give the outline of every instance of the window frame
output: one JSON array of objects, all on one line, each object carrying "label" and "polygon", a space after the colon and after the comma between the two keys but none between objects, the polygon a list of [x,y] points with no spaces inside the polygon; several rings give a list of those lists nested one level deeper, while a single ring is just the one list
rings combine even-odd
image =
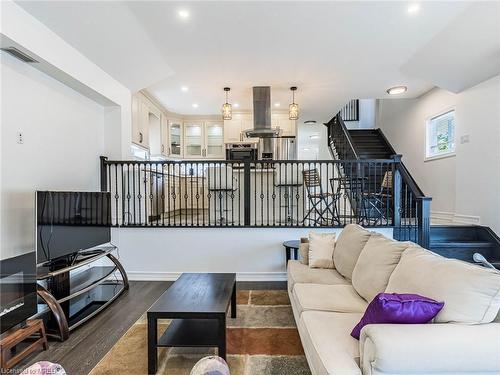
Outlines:
[{"label": "window frame", "polygon": [[[424,139],[424,162],[442,159],[456,156],[456,130],[457,126],[456,121],[456,111],[455,107],[449,107],[438,112],[426,118],[425,122]],[[442,116],[454,111],[454,140],[453,138],[454,147],[452,151],[441,154],[430,156],[428,156],[429,144],[429,135],[430,125],[431,121],[441,116]]]}]

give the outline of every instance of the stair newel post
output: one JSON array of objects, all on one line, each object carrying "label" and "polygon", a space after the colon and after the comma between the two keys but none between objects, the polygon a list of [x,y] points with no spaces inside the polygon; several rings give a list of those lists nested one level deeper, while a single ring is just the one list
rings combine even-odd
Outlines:
[{"label": "stair newel post", "polygon": [[430,242],[430,205],[432,198],[430,197],[423,197],[418,199],[417,211],[418,225],[418,241],[419,245],[425,248],[429,248]]},{"label": "stair newel post", "polygon": [[402,155],[398,154],[391,156],[393,160],[392,167],[392,175],[393,209],[393,227],[401,227],[401,208],[402,186],[402,180],[401,175],[399,169],[399,165],[401,162]]},{"label": "stair newel post", "polygon": [[101,192],[107,192],[108,190],[107,182],[108,180],[107,171],[107,167],[106,163],[108,159],[108,158],[104,156],[100,156],[100,186]]}]

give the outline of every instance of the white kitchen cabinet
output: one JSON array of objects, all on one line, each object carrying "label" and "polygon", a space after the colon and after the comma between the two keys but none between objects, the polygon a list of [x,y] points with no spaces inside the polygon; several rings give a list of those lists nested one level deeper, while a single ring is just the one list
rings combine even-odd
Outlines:
[{"label": "white kitchen cabinet", "polygon": [[230,120],[224,120],[224,143],[239,142],[245,140],[244,131],[246,130],[253,129],[253,118],[251,114],[233,114],[233,118]]},{"label": "white kitchen cabinet", "polygon": [[183,154],[183,130],[182,121],[172,119],[168,121],[168,140],[169,144],[168,151],[168,156],[174,158],[182,158]]},{"label": "white kitchen cabinet", "polygon": [[132,142],[140,146],[145,148],[149,148],[149,108],[139,95],[132,98]]},{"label": "white kitchen cabinet", "polygon": [[233,119],[229,120],[224,120],[223,125],[224,123],[224,142],[226,143],[237,142],[241,141],[241,136],[242,132],[241,125],[241,118],[235,118],[233,115]]},{"label": "white kitchen cabinet", "polygon": [[224,141],[224,122],[213,122],[206,122],[204,127],[205,135],[205,141],[204,156],[208,158],[213,158],[215,159],[224,158],[225,154]]},{"label": "white kitchen cabinet", "polygon": [[204,126],[203,122],[184,122],[184,158],[189,159],[199,159],[205,156],[204,153]]},{"label": "white kitchen cabinet", "polygon": [[168,158],[169,154],[168,150],[169,148],[169,127],[167,118],[162,112],[161,117],[161,155]]},{"label": "white kitchen cabinet", "polygon": [[206,158],[213,159],[219,159],[224,158],[224,127],[223,122],[209,121],[205,122],[188,122],[184,123],[184,158],[189,159],[202,159]]}]

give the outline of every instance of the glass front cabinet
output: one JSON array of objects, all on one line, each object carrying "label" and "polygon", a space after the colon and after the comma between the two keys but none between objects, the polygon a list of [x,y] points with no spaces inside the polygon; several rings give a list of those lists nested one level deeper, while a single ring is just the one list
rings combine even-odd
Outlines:
[{"label": "glass front cabinet", "polygon": [[169,141],[169,146],[168,153],[170,157],[176,158],[180,158],[183,156],[182,137],[182,121],[170,120],[168,121],[169,135],[168,139]]},{"label": "glass front cabinet", "polygon": [[206,122],[205,125],[205,157],[215,159],[224,158],[224,126],[222,121],[220,122]]},{"label": "glass front cabinet", "polygon": [[204,126],[202,122],[198,123],[192,122],[194,123],[184,123],[184,135],[185,145],[184,154],[184,158],[195,159],[199,159],[204,157]]},{"label": "glass front cabinet", "polygon": [[188,122],[184,123],[184,158],[189,159],[220,159],[224,158],[224,139],[223,122],[211,121],[205,122]]}]

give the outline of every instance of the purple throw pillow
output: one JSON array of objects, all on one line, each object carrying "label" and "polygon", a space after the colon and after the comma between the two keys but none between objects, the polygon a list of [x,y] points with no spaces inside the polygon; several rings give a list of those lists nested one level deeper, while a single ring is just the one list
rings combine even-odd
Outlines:
[{"label": "purple throw pillow", "polygon": [[407,324],[422,324],[427,323],[435,317],[444,306],[444,302],[438,302],[432,299],[415,294],[379,293],[369,304],[362,318],[352,331],[351,336],[359,340],[361,329],[366,325],[380,323]]}]

